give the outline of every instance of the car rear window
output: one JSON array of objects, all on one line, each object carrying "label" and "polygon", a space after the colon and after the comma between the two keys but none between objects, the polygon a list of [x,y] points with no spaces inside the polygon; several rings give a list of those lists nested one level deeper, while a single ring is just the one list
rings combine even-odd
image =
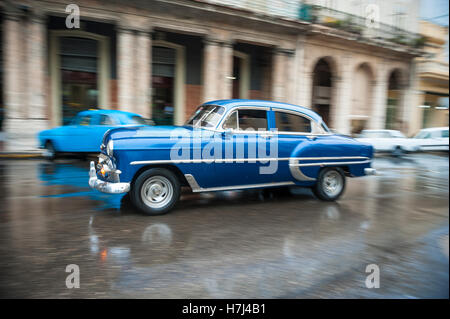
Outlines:
[{"label": "car rear window", "polygon": [[130,117],[131,123],[129,124],[139,124],[139,125],[143,124],[147,124],[145,119],[139,116],[132,116]]},{"label": "car rear window", "polygon": [[284,112],[275,112],[275,120],[278,131],[283,132],[294,132],[307,133],[311,133],[311,121],[308,119],[302,116]]}]

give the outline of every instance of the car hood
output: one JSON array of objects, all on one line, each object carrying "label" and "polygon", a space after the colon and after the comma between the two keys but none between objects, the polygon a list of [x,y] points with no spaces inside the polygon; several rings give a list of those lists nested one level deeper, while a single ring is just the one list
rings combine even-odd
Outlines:
[{"label": "car hood", "polygon": [[140,126],[138,127],[127,127],[111,129],[105,133],[104,140],[105,144],[109,139],[117,140],[133,138],[158,138],[165,137],[169,138],[172,136],[181,136],[186,135],[191,136],[193,128],[189,126]]}]

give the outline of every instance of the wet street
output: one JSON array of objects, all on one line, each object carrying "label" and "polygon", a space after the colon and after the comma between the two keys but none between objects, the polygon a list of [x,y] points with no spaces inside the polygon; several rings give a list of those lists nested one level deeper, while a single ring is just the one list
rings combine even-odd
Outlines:
[{"label": "wet street", "polygon": [[[1,297],[48,298],[122,298],[407,298],[449,297],[449,197],[449,164],[447,155],[417,154],[398,159],[386,157],[377,158],[373,165],[379,172],[378,176],[348,179],[346,192],[337,203],[320,202],[307,190],[240,191],[197,194],[184,193],[176,209],[165,216],[145,216],[134,210],[126,197],[99,193],[88,188],[88,163],[75,160],[62,160],[52,163],[41,160],[0,160],[0,283]],[[66,289],[66,267],[74,263],[80,268],[80,288]],[[380,288],[366,289],[366,267],[374,263],[380,268]]]}]

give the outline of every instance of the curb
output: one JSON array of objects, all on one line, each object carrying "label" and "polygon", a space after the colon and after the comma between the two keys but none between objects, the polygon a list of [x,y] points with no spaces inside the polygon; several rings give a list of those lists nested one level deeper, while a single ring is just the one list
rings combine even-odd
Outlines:
[{"label": "curb", "polygon": [[4,159],[2,158],[9,159],[17,159],[34,158],[38,159],[43,158],[42,154],[38,153],[0,153],[0,159]]}]

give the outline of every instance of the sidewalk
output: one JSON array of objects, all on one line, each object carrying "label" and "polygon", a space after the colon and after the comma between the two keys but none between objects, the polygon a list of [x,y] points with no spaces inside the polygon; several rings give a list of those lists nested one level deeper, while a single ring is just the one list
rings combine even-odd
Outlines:
[{"label": "sidewalk", "polygon": [[36,148],[24,147],[23,148],[19,145],[18,145],[16,150],[7,150],[5,149],[6,139],[6,135],[4,132],[0,132],[0,159],[5,158],[42,158],[42,150]]}]

